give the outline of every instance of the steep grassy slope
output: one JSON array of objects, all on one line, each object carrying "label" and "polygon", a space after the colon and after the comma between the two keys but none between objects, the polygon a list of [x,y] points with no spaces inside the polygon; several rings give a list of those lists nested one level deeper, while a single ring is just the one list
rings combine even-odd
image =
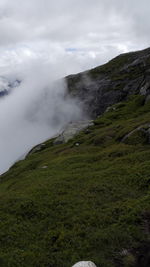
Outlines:
[{"label": "steep grassy slope", "polygon": [[47,141],[41,150],[29,155],[26,159],[17,163],[5,174],[1,176],[0,193],[0,267],[27,267],[34,266],[70,267],[76,262],[82,260],[92,260],[98,267],[133,266],[150,266],[150,193],[149,189],[150,181],[150,147],[147,136],[138,132],[129,138],[125,143],[121,142],[122,138],[128,133],[139,126],[150,123],[150,102],[144,103],[144,96],[132,96],[125,102],[118,104],[108,112],[95,120],[95,125],[81,133],[66,144],[58,145],[53,145],[53,140]]}]

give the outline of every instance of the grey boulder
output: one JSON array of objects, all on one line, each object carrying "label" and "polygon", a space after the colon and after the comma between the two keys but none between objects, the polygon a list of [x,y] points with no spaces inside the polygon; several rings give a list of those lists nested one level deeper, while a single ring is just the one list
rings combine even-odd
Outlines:
[{"label": "grey boulder", "polygon": [[83,261],[79,262],[72,266],[73,267],[96,267],[96,266],[93,262],[89,261]]},{"label": "grey boulder", "polygon": [[93,122],[90,120],[85,120],[83,121],[79,121],[70,123],[66,126],[61,134],[54,140],[54,144],[59,144],[66,143],[81,131],[93,125]]}]

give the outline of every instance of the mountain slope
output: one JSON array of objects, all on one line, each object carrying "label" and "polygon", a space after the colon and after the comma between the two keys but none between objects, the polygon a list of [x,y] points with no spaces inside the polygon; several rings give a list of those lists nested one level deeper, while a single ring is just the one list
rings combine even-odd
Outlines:
[{"label": "mountain slope", "polygon": [[[111,107],[103,114],[95,119],[94,125],[86,129],[65,144],[55,145],[54,139],[48,141],[38,150],[31,151],[26,159],[15,164],[8,172],[1,176],[0,192],[0,266],[24,266],[41,266],[70,267],[76,262],[82,260],[92,260],[98,266],[111,267],[128,266],[141,266],[145,267],[150,265],[150,175],[150,102],[147,97],[147,93],[142,95],[134,91],[125,96],[125,101],[116,104]],[[80,98],[75,86],[76,96]],[[95,116],[92,110],[91,116]],[[91,109],[96,108],[91,105]]]},{"label": "mountain slope", "polygon": [[73,97],[77,97],[84,105],[84,109],[85,113],[94,117],[103,113],[107,107],[120,101],[126,100],[129,95],[142,93],[146,95],[150,93],[150,48],[141,51],[122,54],[105,64],[88,71],[74,75],[66,76],[66,80],[68,91]]}]

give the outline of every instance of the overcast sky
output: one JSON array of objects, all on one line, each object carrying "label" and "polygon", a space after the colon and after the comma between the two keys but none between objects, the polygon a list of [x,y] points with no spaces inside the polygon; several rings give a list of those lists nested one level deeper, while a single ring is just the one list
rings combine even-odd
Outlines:
[{"label": "overcast sky", "polygon": [[21,81],[20,85],[12,90],[10,94],[0,99],[0,173],[5,171],[17,160],[24,155],[35,145],[56,134],[70,121],[82,118],[81,107],[73,100],[64,100],[65,87],[62,82],[56,83],[55,87],[53,81],[68,74],[79,72],[95,66],[100,65],[115,56],[121,53],[145,48],[149,46],[150,37],[149,30],[149,14],[150,4],[149,0],[49,0],[0,0],[0,91],[9,88],[9,82],[18,79]]},{"label": "overcast sky", "polygon": [[149,16],[150,4],[150,0],[58,0],[0,0],[0,71],[7,67],[12,68],[17,65],[28,61],[29,60],[40,59],[54,63],[60,60],[60,64],[64,64],[62,74],[67,74],[71,72],[77,72],[103,63],[115,56],[123,52],[141,49],[148,47],[150,39],[149,28],[150,20]]}]

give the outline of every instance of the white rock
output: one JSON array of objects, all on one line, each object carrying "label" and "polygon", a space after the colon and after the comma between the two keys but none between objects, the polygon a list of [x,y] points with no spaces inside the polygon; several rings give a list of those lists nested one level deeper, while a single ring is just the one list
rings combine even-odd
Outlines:
[{"label": "white rock", "polygon": [[74,145],[78,146],[81,144],[77,143]]},{"label": "white rock", "polygon": [[93,262],[89,261],[83,261],[79,262],[72,266],[73,267],[96,267],[96,266]]},{"label": "white rock", "polygon": [[48,166],[43,166],[40,168],[44,169],[48,168]]},{"label": "white rock", "polygon": [[147,82],[140,90],[140,94],[142,95],[146,95],[147,94],[147,90],[150,86],[150,84]]}]

